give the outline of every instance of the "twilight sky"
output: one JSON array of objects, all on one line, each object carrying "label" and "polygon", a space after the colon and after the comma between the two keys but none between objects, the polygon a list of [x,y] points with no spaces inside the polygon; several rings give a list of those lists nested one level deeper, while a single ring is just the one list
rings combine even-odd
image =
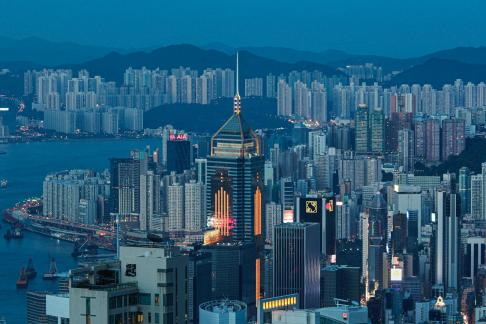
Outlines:
[{"label": "twilight sky", "polygon": [[329,49],[340,49],[354,53],[386,55],[400,57],[419,55],[436,50],[460,46],[475,46],[486,45],[486,1],[482,0],[367,0],[195,0],[0,0],[0,35],[14,37],[35,36],[53,40],[122,48],[137,48],[178,43],[204,44],[218,42],[234,46],[281,46],[315,51]]}]

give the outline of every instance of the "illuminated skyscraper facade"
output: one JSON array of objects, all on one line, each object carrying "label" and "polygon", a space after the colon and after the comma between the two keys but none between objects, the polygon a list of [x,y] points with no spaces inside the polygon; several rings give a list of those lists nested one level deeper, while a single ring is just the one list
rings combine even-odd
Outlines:
[{"label": "illuminated skyscraper facade", "polygon": [[264,158],[261,153],[260,139],[243,118],[241,111],[240,97],[237,91],[234,100],[234,110],[232,115],[214,135],[211,140],[211,152],[207,160],[207,174],[206,178],[207,188],[206,194],[207,214],[214,227],[219,230],[221,236],[230,237],[235,240],[249,242],[253,241],[255,237],[262,235],[262,203]]}]

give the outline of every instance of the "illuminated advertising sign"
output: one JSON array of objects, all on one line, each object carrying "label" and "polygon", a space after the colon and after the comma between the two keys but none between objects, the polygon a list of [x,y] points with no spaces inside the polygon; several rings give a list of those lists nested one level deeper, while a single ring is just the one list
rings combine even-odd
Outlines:
[{"label": "illuminated advertising sign", "polygon": [[178,134],[170,134],[169,136],[169,140],[172,141],[181,141],[188,140],[188,135],[184,133],[180,133]]},{"label": "illuminated advertising sign", "polygon": [[330,256],[336,253],[335,248],[335,240],[336,236],[335,231],[335,209],[336,203],[334,198],[312,197],[306,196],[308,197],[297,197],[297,222],[306,222],[319,223],[321,226],[321,252],[326,255]]},{"label": "illuminated advertising sign", "polygon": [[299,222],[307,222],[322,223],[323,211],[323,198],[299,198]]},{"label": "illuminated advertising sign", "polygon": [[391,281],[402,281],[402,269],[398,268],[392,268],[391,271]]},{"label": "illuminated advertising sign", "polygon": [[283,223],[290,223],[294,222],[294,211],[292,209],[288,209],[283,211]]}]

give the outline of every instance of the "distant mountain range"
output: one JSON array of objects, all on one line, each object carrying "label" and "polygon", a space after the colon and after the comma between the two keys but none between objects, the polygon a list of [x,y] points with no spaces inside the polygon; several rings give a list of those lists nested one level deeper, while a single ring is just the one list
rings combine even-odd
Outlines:
[{"label": "distant mountain range", "polygon": [[68,42],[55,42],[35,37],[31,37],[20,39],[16,39],[0,36],[0,62],[4,62],[9,64],[2,64],[11,67],[13,62],[23,62],[12,66],[16,67],[29,65],[28,62],[32,65],[46,66],[73,63],[77,63],[93,59],[105,55],[115,49],[94,46],[84,45]]},{"label": "distant mountain range", "polygon": [[[0,68],[9,68],[21,77],[21,72],[26,69],[49,67],[67,67],[75,70],[86,69],[92,73],[101,75],[108,80],[120,81],[126,68],[130,66],[137,68],[142,67],[168,69],[186,66],[200,71],[209,67],[234,68],[236,48],[220,43],[214,43],[198,47],[191,45],[183,44],[137,50],[115,49],[64,42],[54,42],[34,37],[19,39],[0,37]],[[348,65],[370,63],[383,67],[385,73],[400,71],[387,85],[398,85],[402,83],[429,83],[435,86],[453,82],[457,77],[467,81],[479,82],[486,79],[486,47],[461,47],[439,51],[418,57],[408,58],[394,58],[376,55],[366,55],[352,54],[339,50],[328,50],[320,52],[305,51],[279,47],[266,47],[248,46],[239,48],[241,59],[241,78],[258,76],[262,77],[270,73],[276,74],[287,73],[292,70],[319,70],[328,75],[342,75],[336,68]]]},{"label": "distant mountain range", "polygon": [[486,81],[486,65],[482,64],[471,64],[452,60],[437,58],[431,58],[425,62],[412,67],[395,76],[387,85],[414,84],[412,83],[424,84],[428,83],[438,88],[447,83],[451,84],[455,80],[459,78],[466,82],[470,82],[477,83],[482,81]]},{"label": "distant mountain range", "polygon": [[[187,67],[201,71],[207,68],[235,68],[235,55],[211,49],[205,49],[186,44],[172,45],[156,49],[150,52],[141,51],[127,54],[121,54],[114,52],[100,58],[79,64],[65,66],[75,70],[86,69],[92,73],[101,75],[108,80],[113,80],[120,81],[126,68],[131,67],[136,68],[140,68],[144,66],[151,69],[155,68],[168,69],[180,67],[180,66]],[[263,77],[270,73],[277,75],[283,73],[287,73],[293,70],[318,70],[329,76],[334,75],[344,75],[334,67],[307,61],[302,61],[291,63],[278,61],[253,54],[248,51],[243,50],[239,52],[240,58],[240,78],[257,77]]]},{"label": "distant mountain range", "polygon": [[[369,55],[351,54],[344,51],[331,49],[319,52],[304,51],[281,47],[242,47],[238,49],[246,50],[257,55],[282,61],[292,63],[300,61],[309,61],[323,64],[335,67],[343,67],[347,65],[357,64],[372,63],[378,66],[382,66],[386,71],[397,70],[403,70],[435,58],[439,59],[454,60],[465,63],[486,65],[486,47],[460,47],[438,51],[422,56],[410,58],[395,58],[376,55]],[[236,49],[220,43],[211,43],[202,47],[223,51],[227,53],[234,53]]]}]

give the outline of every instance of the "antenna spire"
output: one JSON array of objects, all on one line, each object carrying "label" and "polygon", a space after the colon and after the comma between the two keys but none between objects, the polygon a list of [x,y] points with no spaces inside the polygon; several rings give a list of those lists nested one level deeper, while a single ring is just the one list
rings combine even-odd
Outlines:
[{"label": "antenna spire", "polygon": [[239,114],[240,114],[241,108],[241,99],[239,93],[239,53],[237,50],[236,55],[236,93],[234,97],[234,113]]}]

